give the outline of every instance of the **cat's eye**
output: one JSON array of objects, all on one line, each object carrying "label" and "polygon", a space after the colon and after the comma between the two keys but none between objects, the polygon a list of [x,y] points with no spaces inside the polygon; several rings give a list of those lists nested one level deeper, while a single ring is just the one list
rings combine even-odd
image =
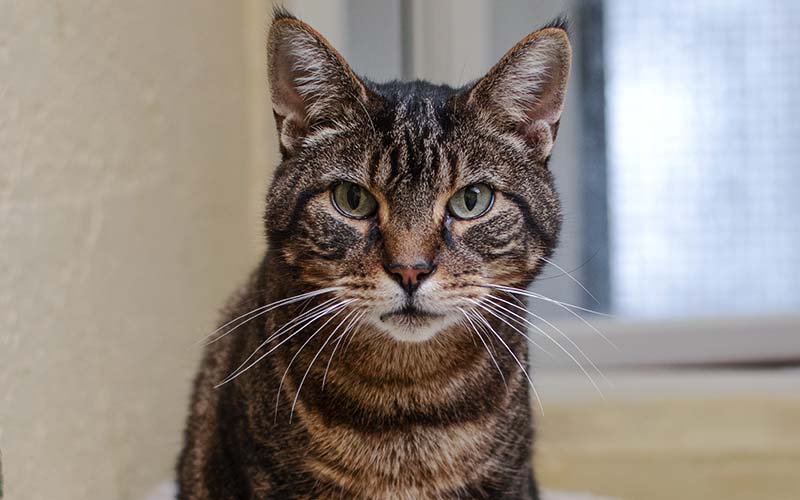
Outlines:
[{"label": "cat's eye", "polygon": [[377,202],[370,192],[361,186],[350,182],[344,181],[334,185],[331,195],[331,199],[334,206],[339,212],[346,216],[351,218],[362,219],[372,216],[377,210]]},{"label": "cat's eye", "polygon": [[451,214],[457,218],[462,219],[474,219],[479,217],[486,213],[492,206],[494,199],[494,194],[491,188],[484,184],[473,184],[465,187],[452,196],[448,202],[448,208]]}]

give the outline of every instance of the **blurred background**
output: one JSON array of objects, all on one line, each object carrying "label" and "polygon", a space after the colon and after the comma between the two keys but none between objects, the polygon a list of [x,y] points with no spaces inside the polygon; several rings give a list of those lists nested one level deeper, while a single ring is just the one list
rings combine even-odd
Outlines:
[{"label": "blurred background", "polygon": [[[637,0],[295,0],[281,3],[323,33],[361,74],[375,80],[426,78],[459,86],[479,76],[520,38],[562,13],[571,20],[575,57],[568,101],[551,163],[566,209],[561,248],[533,290],[603,315],[538,301],[531,310],[556,325],[581,348],[566,344],[588,375],[568,356],[535,355],[532,368],[544,404],[536,460],[545,487],[603,494],[625,499],[795,499],[800,489],[800,125],[800,4],[792,0],[641,1]],[[87,1],[0,0],[0,435],[6,496],[13,499],[143,498],[152,487],[169,477],[180,445],[190,381],[201,352],[193,343],[214,327],[219,309],[263,252],[261,213],[266,184],[278,158],[266,83],[264,40],[272,3],[264,0]]]}]

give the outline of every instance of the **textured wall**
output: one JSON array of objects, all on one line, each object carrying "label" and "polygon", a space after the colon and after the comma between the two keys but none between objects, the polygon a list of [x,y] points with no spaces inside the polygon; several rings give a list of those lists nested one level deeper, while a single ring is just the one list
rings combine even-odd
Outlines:
[{"label": "textured wall", "polygon": [[252,131],[263,131],[263,114],[248,111],[261,105],[260,66],[248,60],[253,50],[263,52],[263,27],[256,29],[258,42],[249,39],[250,23],[262,25],[264,5],[204,0],[114,2],[110,1],[0,1],[0,443],[9,499],[134,499],[170,472],[178,448],[188,382],[200,352],[191,343],[209,329],[226,295],[242,281],[258,250],[251,243],[260,233],[250,194],[261,192],[247,183],[268,153]]}]

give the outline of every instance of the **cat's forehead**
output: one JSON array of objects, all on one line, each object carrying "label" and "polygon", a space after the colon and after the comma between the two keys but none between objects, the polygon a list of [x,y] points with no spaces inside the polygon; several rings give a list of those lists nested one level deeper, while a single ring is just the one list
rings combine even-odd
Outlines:
[{"label": "cat's forehead", "polygon": [[433,85],[426,82],[394,82],[371,88],[383,101],[380,111],[375,116],[374,124],[380,140],[375,142],[373,154],[370,163],[370,181],[390,197],[417,194],[433,193],[441,189],[448,189],[457,160],[454,147],[450,140],[452,129],[452,119],[449,102],[455,92],[451,87]]},{"label": "cat's forehead", "polygon": [[393,127],[400,129],[417,129],[429,133],[442,133],[442,121],[444,113],[444,103],[439,99],[429,93],[424,93],[420,94],[414,93],[403,97],[403,98],[391,104],[393,107]]},{"label": "cat's forehead", "polygon": [[378,129],[381,139],[375,145],[378,150],[374,152],[370,176],[371,183],[378,188],[389,198],[405,198],[413,194],[414,196],[433,195],[437,191],[446,189],[454,167],[451,163],[454,157],[447,139],[448,132],[443,110],[441,105],[429,96],[410,96],[393,103],[393,108],[386,119],[379,120]]},{"label": "cat's forehead", "polygon": [[444,133],[450,117],[450,104],[457,91],[446,85],[435,85],[421,81],[413,82],[394,82],[378,85],[370,85],[370,89],[381,101],[381,109],[377,114],[378,124],[384,134],[388,134],[397,138],[409,134],[440,135]]},{"label": "cat's forehead", "polygon": [[456,190],[470,183],[485,182],[493,185],[493,165],[502,165],[496,156],[499,150],[491,139],[471,125],[470,117],[456,101],[463,90],[421,81],[380,84],[367,83],[367,87],[373,98],[371,105],[356,110],[357,117],[362,111],[369,115],[369,120],[355,122],[340,133],[324,136],[319,144],[321,148],[314,151],[314,163],[327,181],[346,180],[363,185],[378,195],[396,212],[416,211],[415,207],[429,207],[439,204]]}]

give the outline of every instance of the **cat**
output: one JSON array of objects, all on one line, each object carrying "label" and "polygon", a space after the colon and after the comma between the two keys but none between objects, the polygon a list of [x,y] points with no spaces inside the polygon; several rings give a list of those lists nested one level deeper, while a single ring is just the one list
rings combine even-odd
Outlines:
[{"label": "cat", "polygon": [[548,163],[561,118],[572,53],[565,23],[559,20],[523,38],[483,77],[459,89],[419,81],[378,84],[356,75],[337,51],[319,33],[284,10],[276,10],[268,37],[268,65],[272,102],[282,158],[266,195],[265,225],[269,249],[244,288],[233,298],[222,326],[210,340],[196,380],[178,468],[179,499],[539,499],[539,491],[531,467],[533,433],[530,382],[522,296],[556,246],[561,222],[560,207]]}]

